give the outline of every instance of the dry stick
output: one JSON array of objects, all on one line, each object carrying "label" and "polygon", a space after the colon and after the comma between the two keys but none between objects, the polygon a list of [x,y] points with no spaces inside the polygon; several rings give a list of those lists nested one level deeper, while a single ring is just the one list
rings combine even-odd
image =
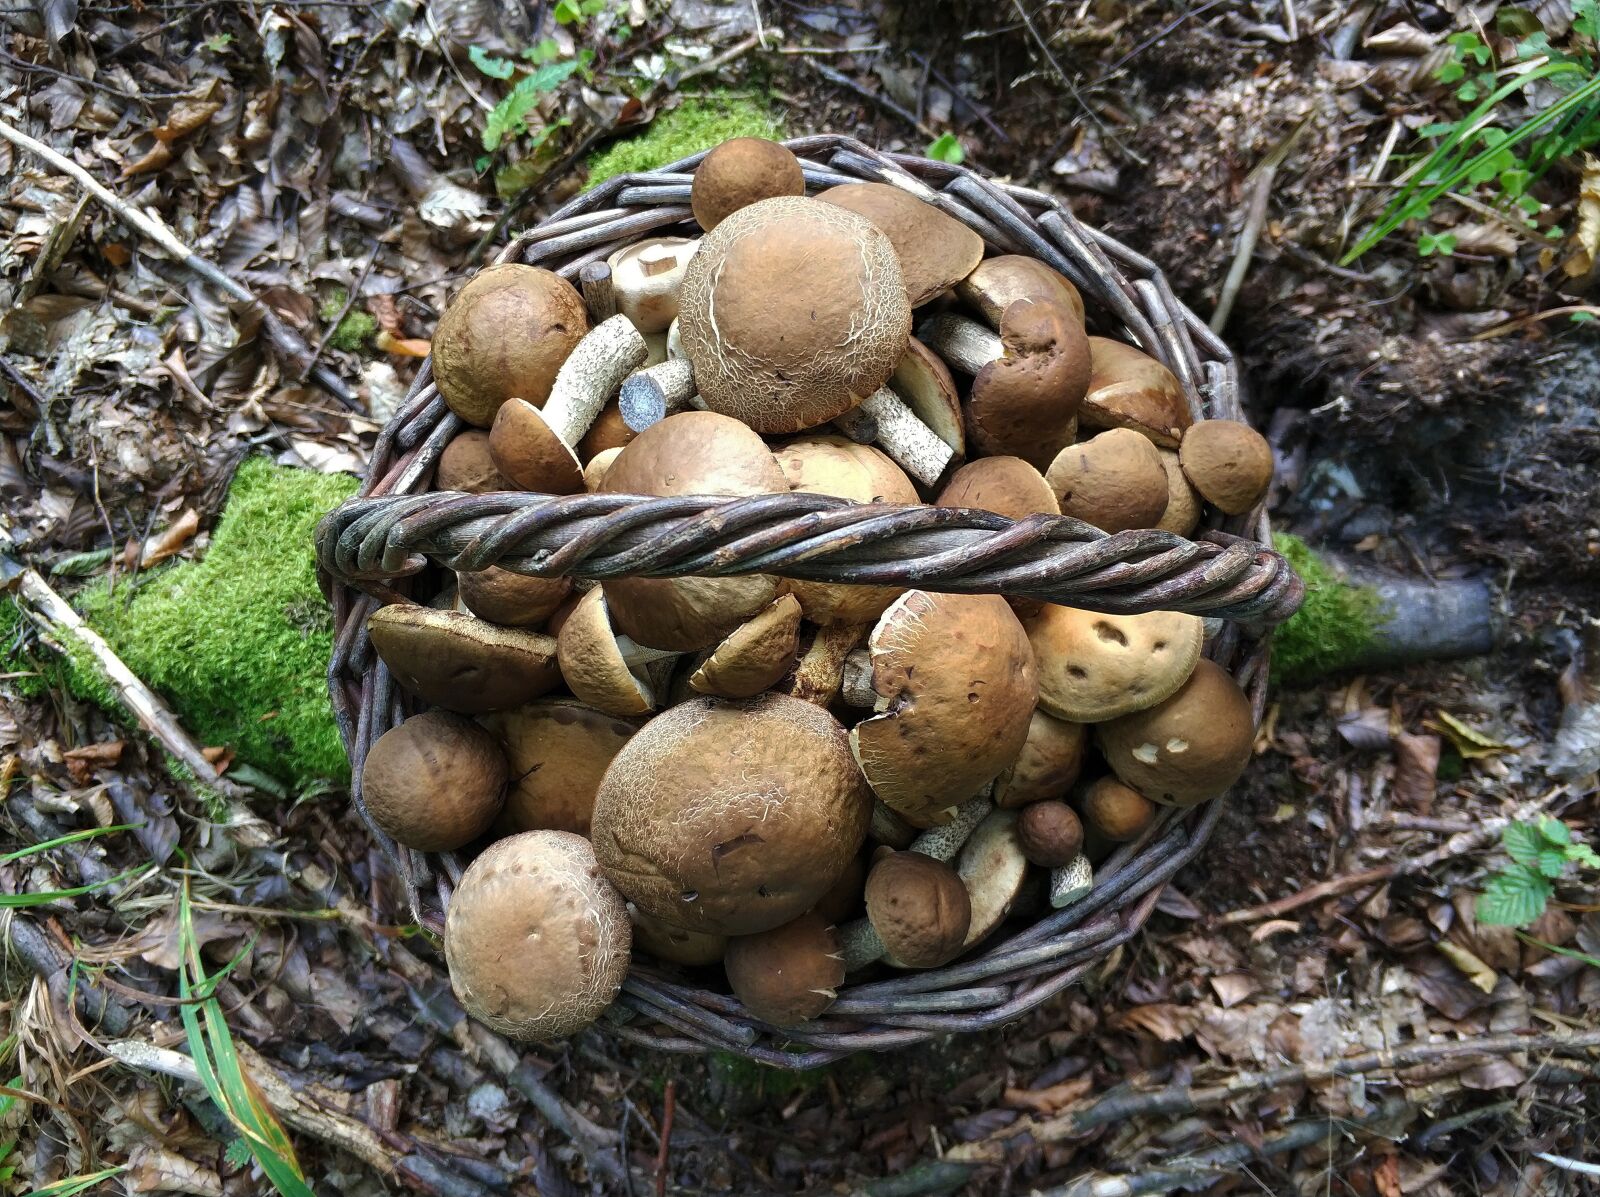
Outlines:
[{"label": "dry stick", "polygon": [[1260,233],[1265,223],[1270,195],[1277,171],[1309,126],[1310,120],[1308,116],[1277,145],[1254,171],[1254,185],[1234,258],[1209,325],[1211,330],[1220,335],[1226,325],[1239,291],[1249,268]]},{"label": "dry stick", "polygon": [[659,1147],[655,1165],[655,1190],[657,1197],[665,1197],[667,1185],[667,1170],[675,1111],[675,1080],[669,1079],[665,1085]]}]

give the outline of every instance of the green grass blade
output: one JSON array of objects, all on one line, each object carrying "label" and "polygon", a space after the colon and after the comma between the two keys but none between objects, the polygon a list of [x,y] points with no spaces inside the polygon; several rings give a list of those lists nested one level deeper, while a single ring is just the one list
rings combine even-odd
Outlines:
[{"label": "green grass blade", "polygon": [[95,1173],[64,1179],[40,1189],[34,1190],[23,1197],[74,1197],[101,1183],[126,1171],[128,1165],[116,1165]]},{"label": "green grass blade", "polygon": [[1516,936],[1526,942],[1535,945],[1555,954],[1577,960],[1595,968],[1600,968],[1600,958],[1578,951],[1555,945],[1545,942],[1523,932],[1518,931]]},{"label": "green grass blade", "polygon": [[144,824],[124,824],[76,831],[0,856],[0,865],[8,864],[57,847],[118,832],[136,829]]},{"label": "green grass blade", "polygon": [[33,891],[16,894],[0,893],[0,909],[24,909],[90,893],[117,883],[146,870],[152,866],[139,866],[103,880],[75,887],[52,891]]}]

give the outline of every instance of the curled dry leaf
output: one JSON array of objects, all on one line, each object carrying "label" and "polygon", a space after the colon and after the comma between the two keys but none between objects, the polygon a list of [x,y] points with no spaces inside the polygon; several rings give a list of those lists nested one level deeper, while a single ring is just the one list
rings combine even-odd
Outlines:
[{"label": "curled dry leaf", "polygon": [[1402,733],[1395,740],[1397,764],[1394,783],[1395,796],[1410,808],[1424,814],[1431,810],[1434,798],[1436,773],[1441,754],[1442,742],[1439,736]]},{"label": "curled dry leaf", "polygon": [[198,514],[194,508],[186,506],[178,516],[165,530],[152,536],[144,542],[138,560],[138,567],[145,568],[176,555],[198,533],[200,522]]},{"label": "curled dry leaf", "polygon": [[398,337],[383,328],[373,338],[373,345],[381,351],[402,356],[417,358],[426,358],[431,350],[431,343],[428,339]]},{"label": "curled dry leaf", "polygon": [[1094,1087],[1093,1076],[1086,1075],[1040,1089],[1005,1088],[1003,1100],[1005,1105],[1013,1108],[1027,1110],[1043,1116],[1052,1116],[1087,1095]]}]

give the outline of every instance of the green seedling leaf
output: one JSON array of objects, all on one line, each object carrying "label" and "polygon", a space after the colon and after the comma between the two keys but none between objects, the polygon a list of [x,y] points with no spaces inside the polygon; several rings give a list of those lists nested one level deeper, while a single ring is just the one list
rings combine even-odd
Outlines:
[{"label": "green seedling leaf", "polygon": [[1515,863],[1532,867],[1537,863],[1539,856],[1545,845],[1543,837],[1533,824],[1518,821],[1510,823],[1502,832],[1502,846]]},{"label": "green seedling leaf", "polygon": [[544,38],[533,46],[527,48],[522,51],[523,57],[538,65],[553,62],[561,56],[560,45],[553,38]]},{"label": "green seedling leaf", "polygon": [[0,892],[0,909],[24,909],[52,903],[94,892],[117,884],[154,866],[146,866],[133,868],[97,882],[54,891],[33,891],[14,894]]},{"label": "green seedling leaf", "polygon": [[1458,88],[1456,92],[1456,97],[1463,102],[1471,102],[1477,99],[1479,94],[1479,85],[1474,81],[1468,81]]},{"label": "green seedling leaf", "polygon": [[1435,256],[1450,256],[1453,252],[1457,240],[1455,235],[1446,233],[1440,234],[1422,234],[1418,240],[1418,252],[1422,257]]},{"label": "green seedling leaf", "polygon": [[502,80],[511,78],[515,70],[515,64],[506,59],[491,55],[475,44],[469,48],[469,59],[480,72],[489,77]]},{"label": "green seedling leaf", "polygon": [[931,159],[957,165],[961,164],[965,158],[965,151],[960,139],[951,133],[947,132],[940,135],[926,147],[926,156]]},{"label": "green seedling leaf", "polygon": [[1561,877],[1569,861],[1566,851],[1558,848],[1543,848],[1538,855],[1536,866],[1542,875],[1553,880]]},{"label": "green seedling leaf", "polygon": [[1438,81],[1447,84],[1461,80],[1465,75],[1465,68],[1459,61],[1451,60],[1441,65],[1436,71],[1435,76]]},{"label": "green seedling leaf", "polygon": [[575,24],[582,19],[582,11],[576,0],[559,0],[553,11],[554,18],[558,24],[565,25]]},{"label": "green seedling leaf", "polygon": [[144,825],[122,824],[76,831],[0,856],[0,865],[7,864],[65,845],[124,831],[136,829]]},{"label": "green seedling leaf", "polygon": [[1478,896],[1476,903],[1476,920],[1484,925],[1523,926],[1534,921],[1542,914],[1554,892],[1551,882],[1534,870],[1522,865],[1515,865],[1501,873],[1490,877],[1483,893]]},{"label": "green seedling leaf", "polygon": [[[1600,869],[1600,855],[1586,843],[1578,842],[1567,846],[1566,851],[1567,858],[1585,868]],[[1581,313],[1590,319],[1594,319],[1593,315],[1589,313]]]},{"label": "green seedling leaf", "polygon": [[1573,843],[1572,831],[1565,823],[1558,819],[1550,816],[1542,816],[1538,825],[1538,832],[1545,841],[1553,845],[1563,846]]},{"label": "green seedling leaf", "polygon": [[1594,40],[1600,39],[1600,0],[1574,0],[1572,29],[1579,34]]}]

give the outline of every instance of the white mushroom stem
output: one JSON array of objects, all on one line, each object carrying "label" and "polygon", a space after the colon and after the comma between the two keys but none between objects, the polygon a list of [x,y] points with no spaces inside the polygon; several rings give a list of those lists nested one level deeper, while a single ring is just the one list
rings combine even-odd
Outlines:
[{"label": "white mushroom stem", "polygon": [[1092,867],[1086,855],[1080,854],[1068,864],[1050,871],[1049,900],[1052,908],[1061,909],[1087,896],[1092,890],[1094,880]]},{"label": "white mushroom stem", "polygon": [[666,331],[666,351],[668,360],[686,359],[686,354],[682,345],[679,320],[674,318]]},{"label": "white mushroom stem", "polygon": [[874,799],[869,830],[872,839],[899,850],[907,849],[918,834],[918,830],[880,799]]},{"label": "white mushroom stem", "polygon": [[625,316],[617,315],[602,322],[583,337],[560,368],[550,394],[541,412],[545,422],[567,446],[575,445],[589,429],[609,398],[616,393],[624,379],[644,362],[649,350],[643,336]]},{"label": "white mushroom stem", "polygon": [[670,415],[692,406],[704,406],[695,402],[698,398],[692,363],[679,357],[631,373],[620,385],[619,408],[625,424],[635,432],[640,432]]},{"label": "white mushroom stem", "polygon": [[615,639],[617,647],[624,661],[631,670],[636,670],[640,667],[657,661],[681,655],[673,651],[652,648],[638,644],[625,635],[617,635]]},{"label": "white mushroom stem", "polygon": [[841,697],[848,706],[863,709],[875,709],[880,699],[872,683],[873,670],[871,652],[867,649],[855,649],[845,657],[840,691]]},{"label": "white mushroom stem", "polygon": [[840,948],[839,954],[843,961],[847,973],[857,971],[884,956],[888,950],[869,919],[861,918],[836,929]]},{"label": "white mushroom stem", "polygon": [[884,386],[869,396],[859,406],[859,410],[876,423],[877,435],[874,443],[916,480],[931,487],[942,474],[954,455],[953,449],[924,424],[894,392]]},{"label": "white mushroom stem", "polygon": [[938,313],[925,322],[918,331],[918,338],[948,364],[965,374],[975,375],[991,362],[1003,356],[1004,348],[999,336],[981,323],[953,313]]},{"label": "white mushroom stem", "polygon": [[611,267],[602,261],[586,263],[579,271],[580,287],[592,323],[599,324],[617,314]]},{"label": "white mushroom stem", "polygon": [[835,418],[834,424],[845,436],[859,444],[871,445],[878,439],[879,429],[876,420],[858,407]]},{"label": "white mushroom stem", "polygon": [[984,792],[957,807],[950,822],[922,831],[911,843],[909,850],[947,862],[954,858],[979,824],[993,808],[989,787],[985,787]]}]

